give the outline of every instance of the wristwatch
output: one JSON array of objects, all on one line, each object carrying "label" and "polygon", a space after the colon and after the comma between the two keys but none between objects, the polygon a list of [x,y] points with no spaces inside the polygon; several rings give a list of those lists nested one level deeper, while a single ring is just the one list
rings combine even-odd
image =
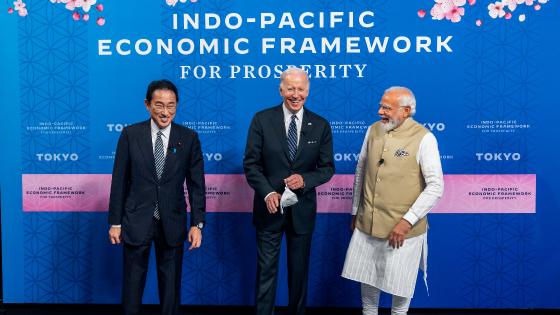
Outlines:
[{"label": "wristwatch", "polygon": [[204,223],[202,222],[199,223],[195,226],[198,227],[200,229],[202,229],[204,227]]}]

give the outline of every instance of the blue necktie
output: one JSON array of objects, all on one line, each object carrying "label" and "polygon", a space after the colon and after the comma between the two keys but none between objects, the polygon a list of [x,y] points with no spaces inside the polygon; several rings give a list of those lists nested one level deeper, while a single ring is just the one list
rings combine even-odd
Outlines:
[{"label": "blue necktie", "polygon": [[288,141],[290,158],[290,162],[293,164],[297,149],[297,131],[296,120],[297,116],[292,114],[291,118],[292,120],[289,127],[288,136]]},{"label": "blue necktie", "polygon": [[[157,137],[155,145],[155,155],[154,153],[155,161],[156,171],[158,179],[158,182],[161,177],[161,176],[164,166],[165,161],[164,156],[163,142],[161,138],[161,137],[163,133],[160,131],[158,131]],[[154,213],[154,217],[158,220],[160,220],[159,201],[156,204],[156,205]]]}]

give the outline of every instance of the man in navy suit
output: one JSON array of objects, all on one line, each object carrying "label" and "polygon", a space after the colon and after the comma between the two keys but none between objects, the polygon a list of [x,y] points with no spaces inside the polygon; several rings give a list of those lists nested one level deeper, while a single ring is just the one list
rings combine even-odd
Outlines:
[{"label": "man in navy suit", "polygon": [[[255,191],[253,209],[253,224],[256,228],[258,262],[255,292],[255,310],[257,315],[272,315],[274,311],[280,249],[284,232],[286,236],[289,297],[288,314],[305,315],[311,240],[315,224],[317,204],[315,188],[331,179],[335,171],[333,156],[333,146],[331,128],[326,120],[304,107],[310,84],[308,74],[299,68],[290,68],[282,73],[279,91],[284,100],[282,104],[262,111],[255,114],[249,128],[243,165],[248,183]],[[278,208],[283,194],[291,191],[297,196],[297,203],[282,209]]]},{"label": "man in navy suit", "polygon": [[[191,244],[189,250],[200,247],[202,238],[201,230],[205,222],[205,189],[204,166],[200,142],[196,132],[186,127],[173,123],[178,102],[178,91],[174,84],[166,80],[154,81],[149,85],[145,101],[145,105],[151,116],[149,120],[127,126],[122,131],[117,147],[113,170],[109,208],[110,240],[113,245],[124,242],[123,265],[122,315],[136,314],[140,313],[152,241],[155,245],[159,296],[162,308],[162,314],[179,314],[182,267],[184,242],[188,239]],[[188,228],[188,215],[183,184],[186,181],[191,211],[190,232]]]}]

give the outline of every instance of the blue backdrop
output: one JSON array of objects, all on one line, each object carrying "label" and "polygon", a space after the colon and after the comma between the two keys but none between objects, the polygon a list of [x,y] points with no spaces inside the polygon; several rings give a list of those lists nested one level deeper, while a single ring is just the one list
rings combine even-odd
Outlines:
[{"label": "blue backdrop", "polygon": [[[90,21],[76,20],[64,5],[48,1],[28,0],[26,17],[4,11],[0,20],[0,75],[2,153],[0,159],[4,285],[4,298],[6,303],[121,303],[122,247],[109,245],[107,212],[23,211],[22,176],[33,174],[111,174],[117,140],[123,126],[148,119],[143,103],[148,83],[165,77],[179,86],[180,103],[175,121],[199,131],[207,174],[243,174],[242,163],[246,135],[253,113],[280,103],[277,74],[289,65],[306,66],[310,73],[311,91],[305,106],[337,125],[366,126],[377,120],[378,103],[384,90],[392,85],[406,86],[415,93],[418,104],[415,119],[431,129],[438,140],[444,174],[537,174],[536,214],[430,214],[428,295],[420,277],[411,307],[472,308],[559,308],[560,252],[554,248],[557,240],[559,172],[555,122],[560,110],[556,104],[560,23],[556,17],[560,5],[555,1],[544,2],[540,11],[524,4],[512,11],[512,19],[489,17],[488,0],[464,5],[465,12],[460,22],[419,17],[416,11],[433,7],[434,1],[343,0],[281,1],[201,0],[170,5],[164,1],[108,2],[102,11],[89,9]],[[256,255],[251,213],[209,212],[202,249],[184,254],[182,304],[253,305]],[[359,284],[340,278],[349,239],[349,213],[319,213],[313,238],[308,306],[361,306]],[[334,132],[337,174],[353,174],[364,136],[362,132]],[[151,261],[143,302],[158,303],[155,261]],[[281,268],[277,304],[287,305],[286,270]],[[489,132],[472,126],[495,125],[505,121],[514,126],[507,132]],[[44,125],[73,127],[43,133]],[[68,154],[68,159],[47,159],[47,154]],[[494,158],[499,154],[517,154],[518,159]],[[383,294],[381,305],[388,306],[391,299]],[[107,20],[103,26],[96,25],[98,15]]]}]

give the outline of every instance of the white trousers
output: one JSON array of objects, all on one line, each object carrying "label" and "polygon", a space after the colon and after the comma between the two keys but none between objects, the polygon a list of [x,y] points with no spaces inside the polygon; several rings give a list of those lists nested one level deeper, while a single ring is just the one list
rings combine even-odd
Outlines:
[{"label": "white trousers", "polygon": [[[377,315],[380,295],[381,290],[373,286],[367,284],[361,283],[361,292],[363,307],[363,315]],[[391,311],[391,315],[406,315],[411,301],[411,298],[400,297],[393,294]]]}]

